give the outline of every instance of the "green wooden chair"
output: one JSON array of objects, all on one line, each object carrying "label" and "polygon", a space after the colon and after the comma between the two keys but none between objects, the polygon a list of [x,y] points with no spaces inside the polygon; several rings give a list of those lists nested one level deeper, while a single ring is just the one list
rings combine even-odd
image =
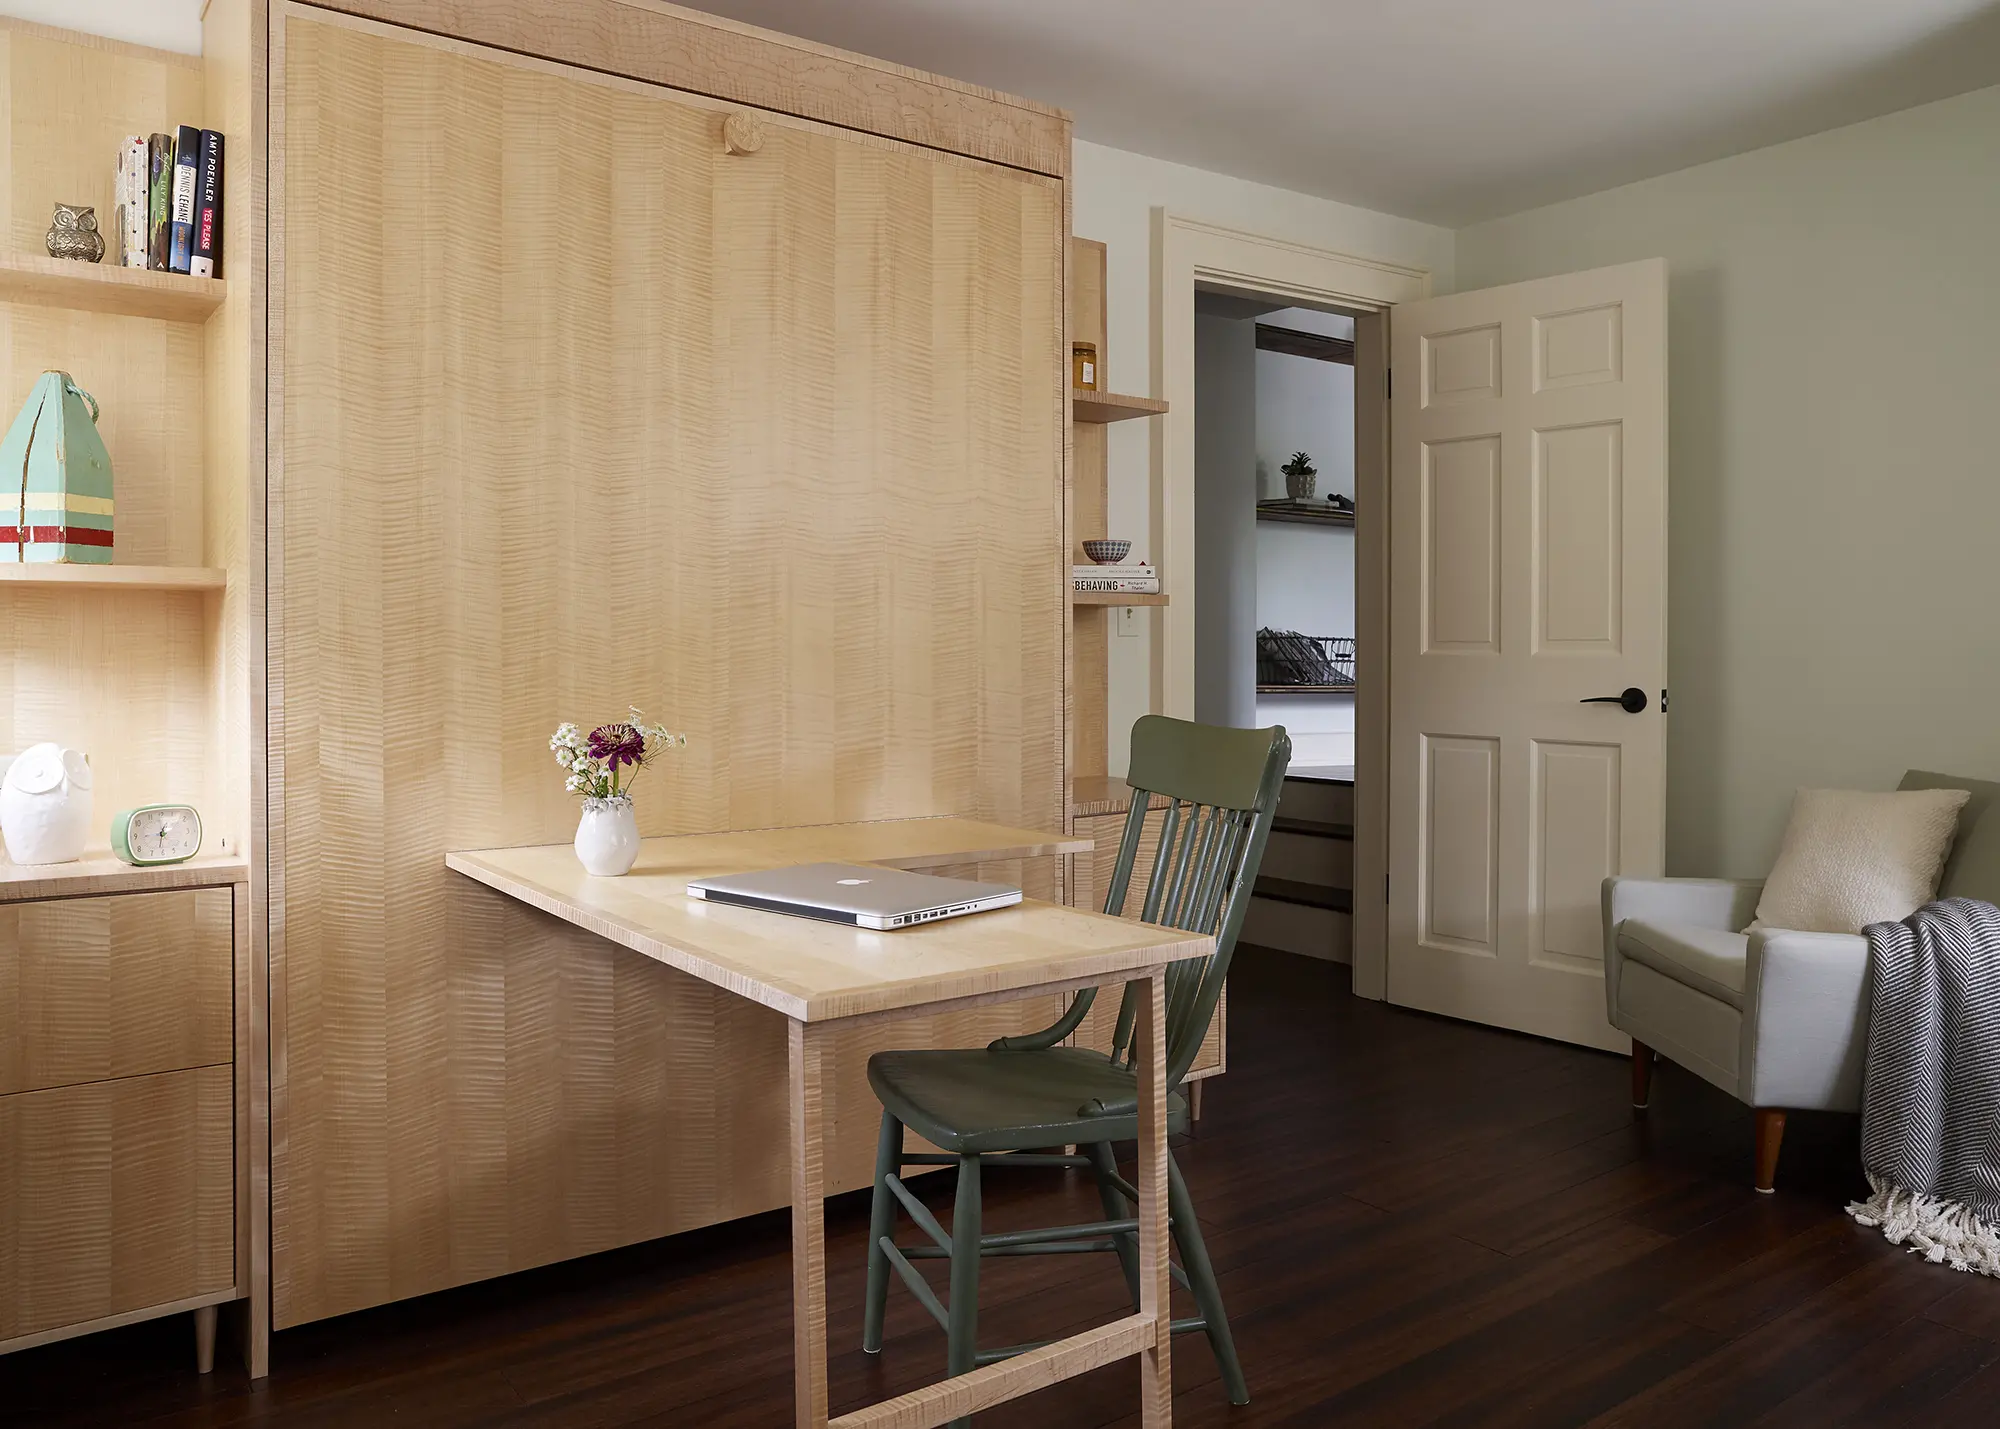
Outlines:
[{"label": "green wooden chair", "polygon": [[[1081,990],[1060,1019],[1042,1032],[998,1039],[986,1049],[884,1052],[869,1059],[869,1082],[884,1107],[873,1192],[863,1349],[879,1354],[891,1268],[947,1332],[950,1376],[1036,1348],[1047,1341],[986,1350],[975,1348],[980,1261],[987,1256],[1085,1252],[1117,1253],[1137,1308],[1139,1290],[1134,1187],[1117,1173],[1111,1144],[1138,1137],[1134,1034],[1140,985],[1127,984],[1109,1053],[1062,1045],[1078,1028],[1094,1001],[1095,989]],[[1292,747],[1283,727],[1239,731],[1147,715],[1133,727],[1128,782],[1135,791],[1103,911],[1121,915],[1149,809],[1166,809],[1141,917],[1151,923],[1215,934],[1215,954],[1172,965],[1167,974],[1166,1058],[1170,1133],[1186,1129],[1187,1103],[1180,1089],[1213,1017],[1269,834]],[[981,1232],[981,1180],[984,1167],[1078,1168],[1093,1174],[1106,1219],[1088,1224],[988,1235]],[[1171,1269],[1175,1281],[1192,1292],[1200,1315],[1173,1323],[1173,1332],[1206,1331],[1233,1404],[1248,1403],[1248,1391],[1188,1189],[1169,1154],[1169,1218],[1180,1262]],[[899,1172],[910,1164],[957,1167],[956,1201],[949,1234],[906,1186]],[[942,1305],[912,1262],[930,1257],[950,1261],[949,1306]],[[892,1239],[899,1205],[932,1244],[900,1247]],[[943,1155],[904,1152],[906,1125],[942,1149]],[[1076,1156],[1037,1151],[1075,1144]]]}]

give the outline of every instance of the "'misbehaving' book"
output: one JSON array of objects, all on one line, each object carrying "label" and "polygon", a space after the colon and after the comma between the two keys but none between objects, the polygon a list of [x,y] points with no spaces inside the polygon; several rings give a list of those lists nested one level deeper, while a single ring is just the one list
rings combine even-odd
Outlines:
[{"label": "'misbehaving' book", "polygon": [[1101,592],[1136,594],[1158,593],[1161,587],[1156,571],[1148,562],[1073,566],[1073,589],[1078,592],[1094,593]]}]

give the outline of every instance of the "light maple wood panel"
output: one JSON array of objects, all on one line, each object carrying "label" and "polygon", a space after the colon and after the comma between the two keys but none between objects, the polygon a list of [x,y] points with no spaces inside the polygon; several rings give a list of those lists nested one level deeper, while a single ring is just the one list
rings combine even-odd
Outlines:
[{"label": "light maple wood panel", "polygon": [[[566,841],[577,820],[545,745],[556,722],[619,716],[630,701],[690,734],[690,747],[641,779],[637,807],[647,835],[956,813],[1050,831],[1063,827],[1061,185],[1029,175],[767,116],[756,154],[723,152],[720,105],[296,15],[284,22],[282,238],[281,443],[273,450],[274,686],[286,695],[273,776],[282,914],[272,936],[279,1045],[273,1180],[275,1295],[280,1326],[780,1205],[786,1198],[784,1021],[450,874],[446,850]],[[865,1181],[875,1125],[861,1060],[875,1045],[978,1042],[1045,1019],[1046,1005],[884,1025],[838,1043],[828,1101],[830,1187]],[[1050,892],[1048,859],[1023,882]]]},{"label": "light maple wood panel", "polygon": [[1070,124],[1066,113],[1049,106],[655,0],[568,0],[557,7],[531,0],[488,0],[471,6],[456,0],[321,0],[329,8],[600,71],[746,103],[1054,176],[1067,176],[1070,164]]},{"label": "light maple wood panel", "polygon": [[[112,812],[138,804],[171,800],[193,801],[207,813],[208,638],[204,596],[0,583],[0,686],[0,753],[13,753],[41,741],[54,740],[89,753],[94,773],[92,845],[105,850]],[[217,851],[216,832],[208,830],[207,852]]]},{"label": "light maple wood panel", "polygon": [[0,1096],[0,1286],[0,1343],[48,1330],[230,1290],[234,1284],[233,1092],[230,1067],[220,1066]]},{"label": "light maple wood panel", "polygon": [[[1078,836],[1094,839],[1095,848],[1088,857],[1090,864],[1088,895],[1092,909],[1101,909],[1115,867],[1127,817],[1123,813],[1077,817],[1073,825]],[[1165,814],[1164,804],[1155,798],[1129,880],[1123,916],[1136,918],[1143,908]],[[1074,1038],[1075,1044],[1109,1050],[1120,1003],[1118,989],[1101,991]],[[1189,1077],[1212,1075],[1225,1069],[1227,999],[1226,986],[1201,1048],[1190,1070]]]},{"label": "light maple wood panel", "polygon": [[0,1095],[224,1063],[233,1057],[233,897],[229,887],[0,905]]},{"label": "light maple wood panel", "polygon": [[[1072,675],[1072,778],[1104,776],[1108,757],[1108,638],[1113,617],[1107,608],[1073,604],[1071,653]],[[1081,541],[1114,534],[1107,530],[1107,449],[1104,425],[1077,421],[1071,427],[1071,564],[1087,564]],[[1074,340],[1093,342],[1098,350],[1100,386],[1104,380],[1107,345],[1106,301],[1107,249],[1103,242],[1073,237],[1070,241],[1069,327]]]}]

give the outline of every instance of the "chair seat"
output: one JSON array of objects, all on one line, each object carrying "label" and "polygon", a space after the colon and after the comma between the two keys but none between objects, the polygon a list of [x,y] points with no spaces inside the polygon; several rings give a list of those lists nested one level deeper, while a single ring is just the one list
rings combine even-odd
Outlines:
[{"label": "chair seat", "polygon": [[[1105,1054],[1084,1049],[1059,1047],[1036,1051],[920,1050],[880,1052],[868,1060],[869,1083],[887,1112],[945,1151],[956,1155],[1137,1139],[1137,1114],[1089,1116],[1079,1110],[1094,1100],[1111,1104],[1136,1094],[1134,1073],[1111,1065]],[[1187,1106],[1184,1096],[1174,1092],[1168,1099],[1169,1133],[1185,1131]]]},{"label": "chair seat", "polygon": [[1748,935],[1696,925],[1629,919],[1619,925],[1617,932],[1619,950],[1627,957],[1679,983],[1742,1010],[1745,999],[1748,945]]}]

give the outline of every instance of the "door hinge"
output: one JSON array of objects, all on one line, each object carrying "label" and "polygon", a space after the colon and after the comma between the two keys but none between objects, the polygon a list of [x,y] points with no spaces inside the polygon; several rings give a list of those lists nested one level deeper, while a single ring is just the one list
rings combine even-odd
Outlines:
[{"label": "door hinge", "polygon": [[1384,898],[1385,904],[1390,903],[1390,880],[1389,875],[1385,874],[1384,883]]},{"label": "door hinge", "polygon": [[1392,400],[1393,398],[1393,368],[1385,368],[1385,397]]}]

